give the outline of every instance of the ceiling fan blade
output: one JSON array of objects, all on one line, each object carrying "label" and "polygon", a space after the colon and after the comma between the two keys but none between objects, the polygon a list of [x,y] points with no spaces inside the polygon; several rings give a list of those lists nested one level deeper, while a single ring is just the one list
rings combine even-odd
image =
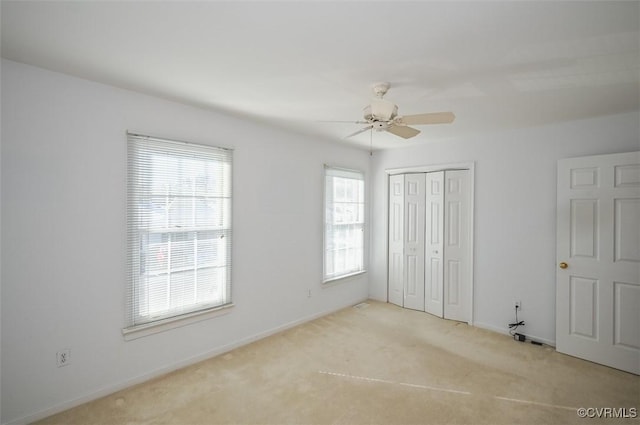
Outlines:
[{"label": "ceiling fan blade", "polygon": [[356,121],[350,120],[352,121],[334,120],[317,120],[314,122],[331,123],[341,123],[360,124],[369,124],[369,122],[368,121],[358,120],[360,121]]},{"label": "ceiling fan blade", "polygon": [[346,136],[344,137],[346,138],[354,136],[369,130],[374,126],[371,125],[369,125],[353,133]]},{"label": "ceiling fan blade", "polygon": [[403,116],[396,119],[396,123],[402,125],[417,125],[440,124],[445,124],[453,122],[456,116],[451,112],[437,112],[435,113],[428,113],[412,115]]},{"label": "ceiling fan blade", "polygon": [[420,131],[411,127],[405,126],[391,126],[386,130],[389,132],[400,137],[407,139],[415,136],[419,134],[421,132]]}]

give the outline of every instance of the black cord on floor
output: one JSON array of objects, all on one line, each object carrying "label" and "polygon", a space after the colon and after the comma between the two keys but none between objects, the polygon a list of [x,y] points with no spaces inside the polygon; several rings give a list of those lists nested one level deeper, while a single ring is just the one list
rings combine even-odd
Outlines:
[{"label": "black cord on floor", "polygon": [[509,330],[510,335],[514,337],[515,339],[516,331],[519,326],[524,326],[526,322],[522,321],[518,321],[518,308],[516,305],[515,310],[515,323],[512,323],[508,325],[510,332]]}]

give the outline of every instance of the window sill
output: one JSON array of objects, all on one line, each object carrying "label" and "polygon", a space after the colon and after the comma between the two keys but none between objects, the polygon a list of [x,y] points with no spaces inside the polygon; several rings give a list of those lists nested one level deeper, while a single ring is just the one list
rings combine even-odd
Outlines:
[{"label": "window sill", "polygon": [[165,319],[155,322],[144,324],[122,329],[122,333],[125,341],[129,341],[184,326],[204,320],[224,315],[229,313],[234,304],[228,304],[221,306],[215,307],[200,311],[194,312],[179,316]]},{"label": "window sill", "polygon": [[323,281],[323,287],[329,287],[350,279],[366,273],[366,269],[361,271],[355,272],[350,274],[344,275],[337,277],[328,279]]}]

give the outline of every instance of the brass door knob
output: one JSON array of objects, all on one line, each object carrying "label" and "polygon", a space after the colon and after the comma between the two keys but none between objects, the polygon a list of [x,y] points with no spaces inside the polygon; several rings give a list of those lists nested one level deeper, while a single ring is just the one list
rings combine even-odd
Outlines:
[{"label": "brass door knob", "polygon": [[559,267],[562,269],[566,269],[568,266],[569,265],[565,262],[561,262],[560,264],[559,262]]}]

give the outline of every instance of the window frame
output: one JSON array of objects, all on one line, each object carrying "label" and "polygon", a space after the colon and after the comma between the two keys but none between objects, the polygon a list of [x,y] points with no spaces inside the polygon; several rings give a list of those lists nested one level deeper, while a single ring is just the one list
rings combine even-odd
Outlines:
[{"label": "window frame", "polygon": [[[126,340],[134,339],[220,315],[228,313],[232,306],[232,253],[233,149],[148,136],[127,132],[127,255],[127,268],[125,314],[125,327],[121,330]],[[143,268],[152,266],[146,260],[151,244],[142,242],[152,234],[163,236],[176,233],[194,239],[194,263],[185,267],[193,266],[194,275],[188,279],[189,285],[197,285],[197,270],[208,271],[211,267],[224,269],[222,281],[217,282],[222,297],[219,304],[211,299],[199,300],[194,291],[194,301],[174,307],[170,305],[162,313],[145,315],[140,313],[141,303],[140,294],[145,284],[143,275],[148,273]],[[206,178],[204,195],[196,194],[196,179],[192,182],[194,193],[190,195],[194,204],[201,198],[219,203],[213,217],[205,218],[205,224],[198,224],[196,217],[189,227],[175,224],[158,227],[149,214],[135,204],[154,198],[153,187],[158,180],[150,178],[154,155],[161,159],[161,152],[167,159],[168,165],[160,167],[159,179],[179,178],[184,181],[183,161],[191,159],[202,162]],[[227,240],[219,243],[223,248],[222,265],[209,265],[204,268],[198,268],[198,241],[207,241],[199,236],[205,233],[221,233]],[[175,273],[172,263],[167,263],[169,275]],[[181,192],[175,192],[174,197],[187,199]],[[210,175],[217,189],[210,189]],[[142,176],[149,178],[142,183],[136,184]],[[214,195],[209,190],[221,191]],[[138,171],[146,166],[148,170]],[[220,248],[214,248],[216,253]]]},{"label": "window frame", "polygon": [[[323,262],[322,284],[328,286],[349,278],[363,274],[367,272],[366,251],[366,228],[368,219],[367,214],[366,176],[364,171],[324,164],[323,181]],[[341,274],[333,274],[329,276],[327,273],[327,258],[328,246],[327,233],[328,219],[327,215],[329,207],[328,188],[328,178],[331,173],[342,173],[353,176],[358,175],[358,180],[362,182],[362,199],[360,203],[362,204],[362,222],[360,223],[362,235],[361,250],[361,268],[357,270],[353,270],[347,271]],[[331,200],[333,203],[333,196]]]}]

